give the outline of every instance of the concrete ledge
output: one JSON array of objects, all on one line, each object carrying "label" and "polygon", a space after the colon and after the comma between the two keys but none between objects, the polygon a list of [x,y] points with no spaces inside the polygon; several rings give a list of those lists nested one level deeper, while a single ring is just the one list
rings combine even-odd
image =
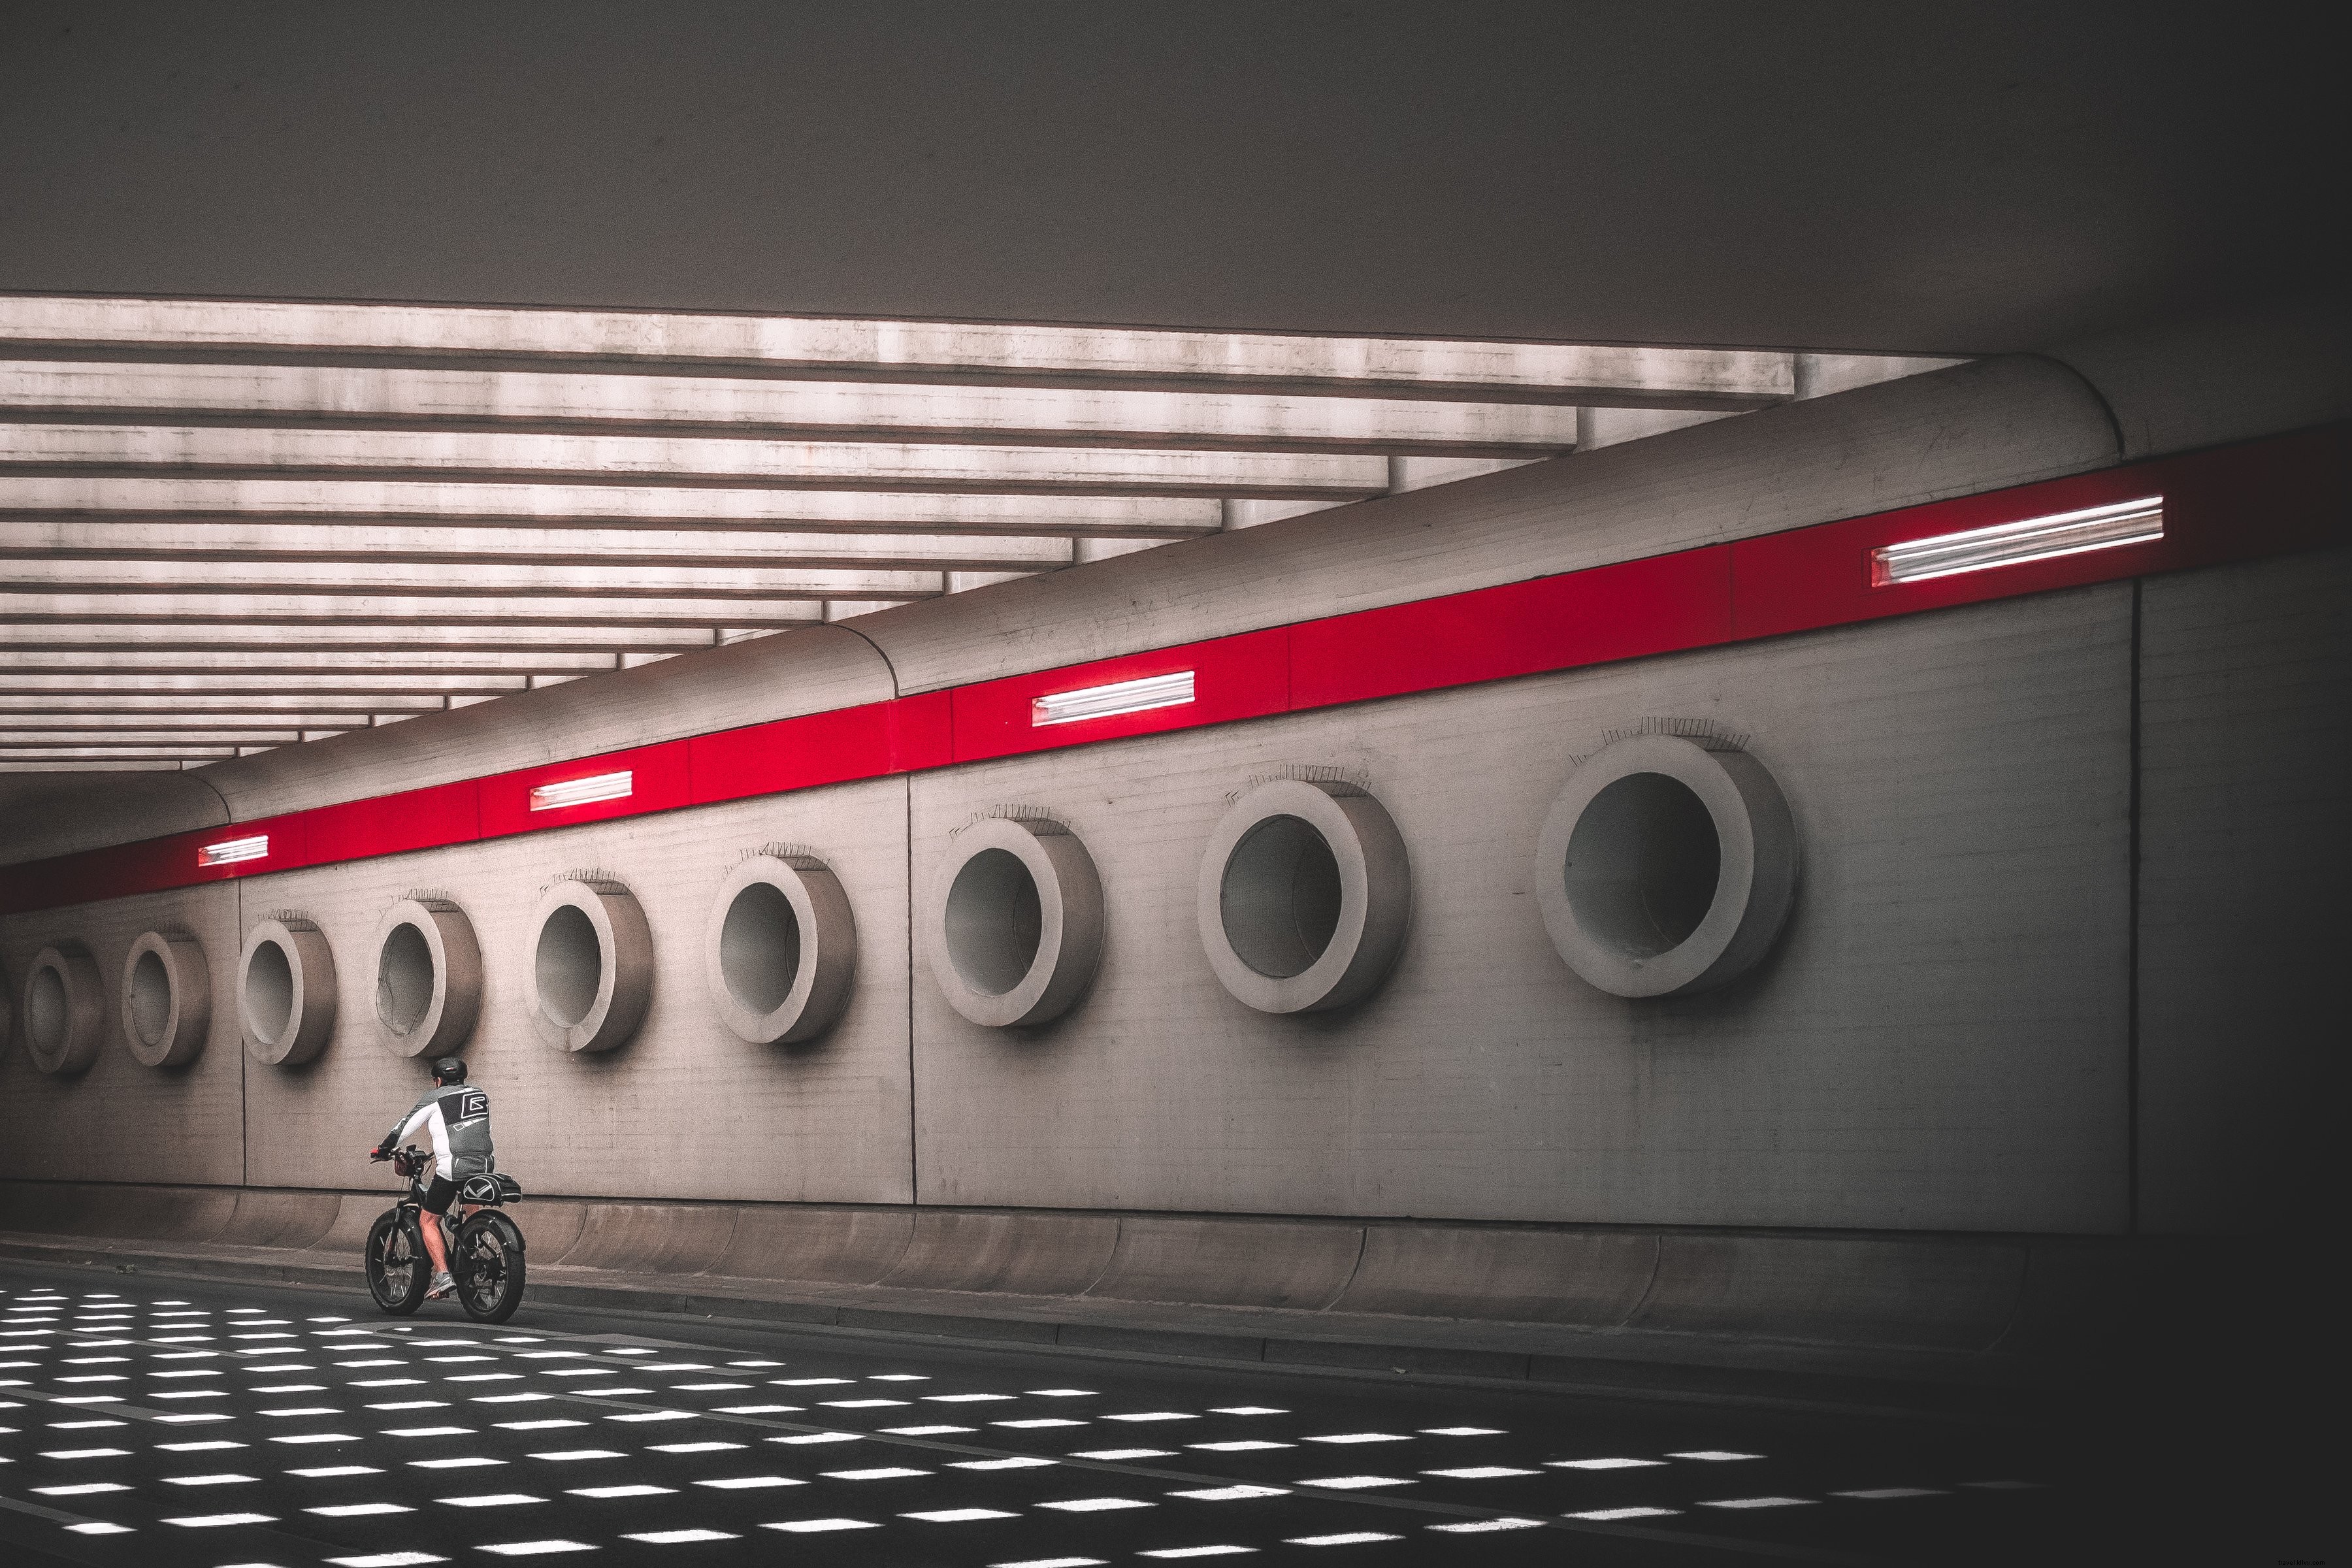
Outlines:
[{"label": "concrete ledge", "polygon": [[751,1205],[740,1210],[730,1246],[712,1271],[729,1277],[751,1279],[796,1279],[841,1284],[869,1284],[880,1280],[897,1266],[909,1247],[915,1217],[909,1211],[847,1209],[801,1205]]},{"label": "concrete ledge", "polygon": [[1834,1342],[1896,1343],[1955,1350],[1990,1350],[2017,1314],[2029,1250],[2023,1242],[1975,1243],[1772,1236],[1667,1236],[1660,1239],[1656,1277],[1644,1301],[1622,1321],[1633,1327],[1704,1333],[1731,1333]]},{"label": "concrete ledge", "polygon": [[1642,1304],[1656,1275],[1661,1239],[1654,1235],[1606,1232],[1568,1232],[1408,1225],[1367,1227],[1361,1262],[1349,1284],[1332,1306],[1335,1310],[1449,1318],[1488,1317],[1524,1321],[1603,1326],[1625,1323]]},{"label": "concrete ledge", "polygon": [[253,1191],[240,1192],[228,1222],[212,1239],[220,1246],[305,1248],[316,1243],[334,1226],[342,1201],[340,1194],[328,1193]]},{"label": "concrete ledge", "polygon": [[1122,1238],[1122,1225],[1118,1216],[1005,1212],[992,1213],[933,1212],[915,1215],[910,1242],[901,1261],[879,1282],[898,1288],[1055,1296],[1081,1296],[1104,1278]]},{"label": "concrete ledge", "polygon": [[1319,1310],[1334,1303],[1351,1279],[1363,1252],[1363,1227],[1357,1224],[1245,1220],[1222,1217],[1180,1218],[1137,1216],[1120,1220],[1118,1247],[1106,1271],[1087,1293],[1089,1298],[1122,1300]]}]

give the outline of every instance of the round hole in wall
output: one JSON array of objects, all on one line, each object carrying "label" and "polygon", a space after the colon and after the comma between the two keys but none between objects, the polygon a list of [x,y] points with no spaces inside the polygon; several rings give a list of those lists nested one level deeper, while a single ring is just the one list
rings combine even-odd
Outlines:
[{"label": "round hole in wall", "polygon": [[1295,816],[1276,815],[1250,827],[1226,860],[1220,896],[1223,928],[1236,954],[1254,971],[1272,978],[1289,978],[1308,970],[1327,951],[1339,924],[1342,898],[1339,868],[1328,844],[1311,824]]},{"label": "round hole in wall", "polygon": [[271,940],[257,944],[247,965],[244,983],[244,1005],[247,1021],[258,1034],[273,1039],[285,1034],[292,1018],[294,983],[292,965],[282,945]]},{"label": "round hole in wall", "polygon": [[956,835],[930,880],[923,929],[933,978],[955,1011],[975,1023],[994,1028],[1044,1024],[1069,1010],[1090,984],[1100,963],[1104,932],[1104,906],[1099,875],[1083,842],[1060,822],[1025,812],[980,820]]},{"label": "round hole in wall", "polygon": [[478,1015],[482,981],[481,955],[469,921],[459,907],[444,895],[420,890],[395,902],[382,917],[377,926],[375,1008],[379,1041],[394,1055],[411,1058],[456,1052],[467,1043]]},{"label": "round hole in wall", "polygon": [[1375,990],[1397,962],[1411,921],[1412,882],[1409,857],[1395,824],[1380,802],[1357,785],[1328,780],[1275,779],[1241,794],[1215,827],[1202,853],[1196,887],[1196,917],[1203,950],[1218,979],[1234,997],[1261,1011],[1278,1014],[1327,1010],[1358,1002]]},{"label": "round hole in wall", "polygon": [[307,918],[290,910],[257,922],[248,932],[239,958],[236,993],[247,1049],[257,1059],[272,1066],[298,1066],[317,1058],[332,1037],[337,1006],[337,980],[332,951],[320,928]]},{"label": "round hole in wall", "polygon": [[949,890],[945,914],[948,950],[958,973],[971,988],[988,996],[1001,996],[1018,985],[1034,963],[1043,932],[1041,901],[1035,879],[1018,858],[1005,849],[989,848],[972,856],[957,874]]},{"label": "round hole in wall", "polygon": [[1793,903],[1800,854],[1793,818],[1769,771],[1744,750],[1661,732],[1613,741],[1579,766],[1552,805],[1538,837],[1534,882],[1546,929],[1564,963],[1602,992],[1632,998],[1690,993],[1721,984],[1753,966],[1772,945]]},{"label": "round hole in wall", "polygon": [[186,932],[149,931],[137,937],[126,953],[119,979],[119,1014],[124,1042],[135,1060],[150,1068],[179,1068],[193,1062],[204,1050],[210,1032],[211,980],[201,941]]},{"label": "round hole in wall", "polygon": [[856,931],[847,898],[832,868],[812,854],[779,848],[744,858],[718,889],[705,926],[704,958],[706,987],[714,1008],[731,1033],[755,1045],[796,1044],[816,1038],[838,1021],[847,1005],[856,958]]},{"label": "round hole in wall", "polygon": [[378,974],[377,1007],[380,1019],[394,1032],[404,1035],[414,1030],[423,1020],[433,1001],[436,972],[431,951],[423,932],[415,924],[404,921],[394,926],[381,946]]},{"label": "round hole in wall", "polygon": [[1680,945],[1696,931],[1717,896],[1722,846],[1706,805],[1685,784],[1662,773],[1643,772],[1621,776],[1600,791],[1580,816],[1570,837],[1561,873],[1565,895],[1581,927],[1632,958],[1648,958]]},{"label": "round hole in wall", "polygon": [[740,889],[729,902],[719,937],[719,963],[727,992],[746,1010],[764,1015],[780,1008],[790,995],[800,973],[802,942],[799,921],[785,893],[770,882],[755,881]]},{"label": "round hole in wall", "polygon": [[86,946],[68,940],[41,950],[27,971],[18,1005],[18,1023],[33,1064],[44,1073],[69,1076],[82,1073],[95,1062],[102,1032],[103,1005],[97,967]]},{"label": "round hole in wall", "polygon": [[534,932],[526,974],[526,1003],[536,1031],[550,1043],[568,1052],[601,1052],[620,1046],[634,1035],[650,1005],[653,973],[651,934],[640,905],[624,885],[601,877],[567,879],[551,885],[542,896],[530,929]]},{"label": "round hole in wall", "polygon": [[173,1000],[171,977],[161,954],[151,951],[138,953],[133,961],[129,984],[129,1016],[132,1032],[138,1043],[151,1047],[162,1046],[170,1024]]},{"label": "round hole in wall", "polygon": [[28,1044],[38,1056],[60,1055],[67,1045],[69,1032],[68,997],[63,978],[54,968],[37,969],[28,980],[25,1009],[26,1027]]},{"label": "round hole in wall", "polygon": [[603,958],[597,932],[586,913],[575,906],[564,905],[553,911],[542,925],[536,950],[534,973],[543,1010],[550,1018],[566,1029],[579,1026],[594,1005],[603,977]]}]

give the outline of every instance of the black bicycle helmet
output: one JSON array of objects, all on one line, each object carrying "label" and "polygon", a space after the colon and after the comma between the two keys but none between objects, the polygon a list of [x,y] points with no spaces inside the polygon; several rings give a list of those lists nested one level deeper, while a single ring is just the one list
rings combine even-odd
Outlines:
[{"label": "black bicycle helmet", "polygon": [[446,1057],[434,1061],[432,1069],[435,1078],[443,1084],[460,1084],[466,1081],[468,1068],[463,1059],[453,1057]]}]

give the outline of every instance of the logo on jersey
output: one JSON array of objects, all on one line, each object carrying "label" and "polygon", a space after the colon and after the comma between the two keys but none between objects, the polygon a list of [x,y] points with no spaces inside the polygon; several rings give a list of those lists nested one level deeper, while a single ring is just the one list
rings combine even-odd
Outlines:
[{"label": "logo on jersey", "polygon": [[478,1089],[469,1089],[457,1100],[456,1120],[464,1121],[488,1117],[488,1111],[487,1093]]}]

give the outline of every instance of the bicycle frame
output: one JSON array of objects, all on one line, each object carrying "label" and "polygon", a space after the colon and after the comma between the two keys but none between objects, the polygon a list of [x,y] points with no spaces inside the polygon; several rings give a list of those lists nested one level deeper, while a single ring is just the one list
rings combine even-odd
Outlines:
[{"label": "bicycle frame", "polygon": [[[514,1179],[496,1173],[479,1173],[459,1180],[459,1200],[451,1212],[437,1216],[445,1243],[444,1253],[462,1306],[478,1322],[505,1321],[519,1306],[525,1281],[524,1237],[504,1209],[507,1204],[524,1195]],[[394,1171],[406,1181],[408,1190],[377,1223],[378,1229],[390,1221],[422,1240],[432,1233],[422,1230],[431,1155],[413,1145],[392,1152]],[[423,1284],[415,1285],[416,1295],[398,1306],[377,1287],[375,1273],[371,1272],[371,1289],[381,1305],[399,1313],[413,1310],[423,1298]],[[375,1269],[375,1231],[372,1230],[368,1254],[371,1270]]]}]

